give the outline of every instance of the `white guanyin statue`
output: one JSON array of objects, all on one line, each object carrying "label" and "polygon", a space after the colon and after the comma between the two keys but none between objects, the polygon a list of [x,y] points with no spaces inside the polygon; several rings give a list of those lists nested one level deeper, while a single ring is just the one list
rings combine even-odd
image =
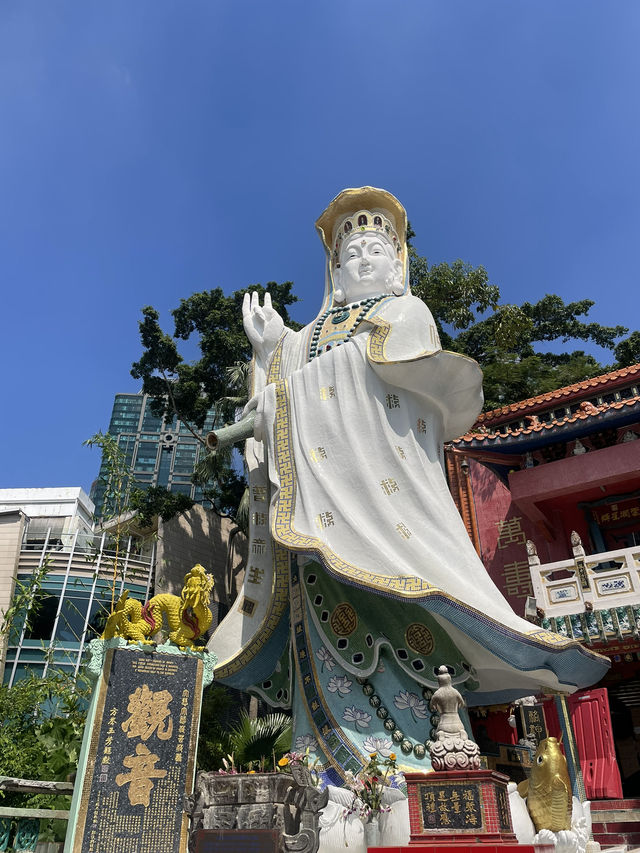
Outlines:
[{"label": "white guanyin statue", "polygon": [[442,350],[430,310],[409,289],[405,210],[393,195],[380,189],[365,187],[342,191],[318,220],[316,227],[328,254],[324,298],[317,317],[300,332],[287,329],[266,296],[262,307],[256,295],[244,299],[244,327],[254,350],[252,399],[246,410],[254,413],[253,435],[245,444],[250,483],[250,537],[248,562],[241,596],[208,643],[220,661],[214,678],[232,686],[253,690],[274,707],[292,707],[295,720],[293,748],[320,760],[328,783],[340,786],[346,771],[357,772],[374,750],[384,757],[395,751],[403,769],[429,770],[426,747],[436,723],[428,706],[443,661],[468,705],[504,703],[545,688],[570,692],[600,679],[609,663],[576,642],[543,630],[517,616],[491,580],[473,546],[449,492],[443,470],[443,442],[461,435],[472,425],[482,405],[482,372],[472,359]]}]

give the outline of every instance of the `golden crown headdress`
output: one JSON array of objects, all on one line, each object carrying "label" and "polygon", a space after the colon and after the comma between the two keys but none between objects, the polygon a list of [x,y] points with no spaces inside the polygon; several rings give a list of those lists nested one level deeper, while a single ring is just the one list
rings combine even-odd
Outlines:
[{"label": "golden crown headdress", "polygon": [[346,189],[335,198],[316,222],[316,227],[330,256],[332,269],[338,268],[340,249],[344,240],[358,232],[371,231],[378,232],[386,237],[394,248],[397,257],[402,259],[405,247],[406,225],[406,212],[398,200],[390,193],[384,190],[372,187],[363,187],[355,189]]}]

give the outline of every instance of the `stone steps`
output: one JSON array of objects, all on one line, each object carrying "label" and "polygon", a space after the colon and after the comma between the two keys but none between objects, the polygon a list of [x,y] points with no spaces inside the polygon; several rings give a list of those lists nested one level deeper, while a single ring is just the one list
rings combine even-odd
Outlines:
[{"label": "stone steps", "polygon": [[593,838],[604,848],[613,846],[626,845],[628,850],[640,847],[640,799],[629,799],[627,800],[610,800],[592,801],[591,806]]}]

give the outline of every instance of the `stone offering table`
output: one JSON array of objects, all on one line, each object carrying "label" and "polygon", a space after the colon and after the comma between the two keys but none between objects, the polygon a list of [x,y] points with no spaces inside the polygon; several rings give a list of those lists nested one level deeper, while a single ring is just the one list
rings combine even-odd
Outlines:
[{"label": "stone offering table", "polygon": [[202,772],[198,774],[191,806],[192,811],[191,850],[198,851],[201,845],[200,838],[219,833],[232,838],[234,832],[245,830],[278,830],[279,840],[275,849],[282,852],[316,853],[319,845],[318,813],[328,802],[328,791],[320,791],[311,784],[308,770],[303,767],[291,767],[291,773],[220,774],[215,772]]}]

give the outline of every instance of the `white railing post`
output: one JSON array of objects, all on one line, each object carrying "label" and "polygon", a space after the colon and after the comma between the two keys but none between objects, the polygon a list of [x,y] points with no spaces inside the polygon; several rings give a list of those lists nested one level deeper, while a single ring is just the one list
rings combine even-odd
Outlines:
[{"label": "white railing post", "polygon": [[84,622],[83,631],[80,640],[80,647],[78,651],[74,672],[75,677],[77,678],[79,670],[87,632],[90,619],[91,610],[95,596],[95,591],[99,575],[103,552],[106,533],[103,532],[100,545],[100,550],[95,564],[90,595],[87,606],[87,610]]},{"label": "white railing post", "polygon": [[[15,654],[14,660],[8,684],[8,687],[12,687],[14,682],[18,661],[26,631],[28,616],[29,611],[35,595],[35,585],[32,581],[28,601],[28,605]],[[45,539],[37,567],[33,574],[39,571],[42,567],[46,558],[47,550],[51,532],[51,528],[49,527],[46,534]],[[25,536],[28,531],[28,527],[25,532]]]},{"label": "white railing post", "polygon": [[527,540],[526,546],[528,562],[533,591],[536,601],[536,607],[545,610],[545,599],[543,585],[543,581],[540,570],[540,562],[535,543],[531,540]]},{"label": "white railing post", "polygon": [[42,678],[46,677],[48,670],[51,657],[55,651],[55,637],[60,618],[61,613],[72,563],[74,556],[79,531],[77,529],[74,535],[73,540],[67,564],[55,618],[52,630],[51,637],[50,655],[45,658],[45,663]]},{"label": "white railing post", "polygon": [[586,555],[579,535],[576,531],[572,531],[570,538],[576,571],[576,573],[579,583],[579,591],[583,601],[593,603],[593,599],[588,570],[586,564]]}]

